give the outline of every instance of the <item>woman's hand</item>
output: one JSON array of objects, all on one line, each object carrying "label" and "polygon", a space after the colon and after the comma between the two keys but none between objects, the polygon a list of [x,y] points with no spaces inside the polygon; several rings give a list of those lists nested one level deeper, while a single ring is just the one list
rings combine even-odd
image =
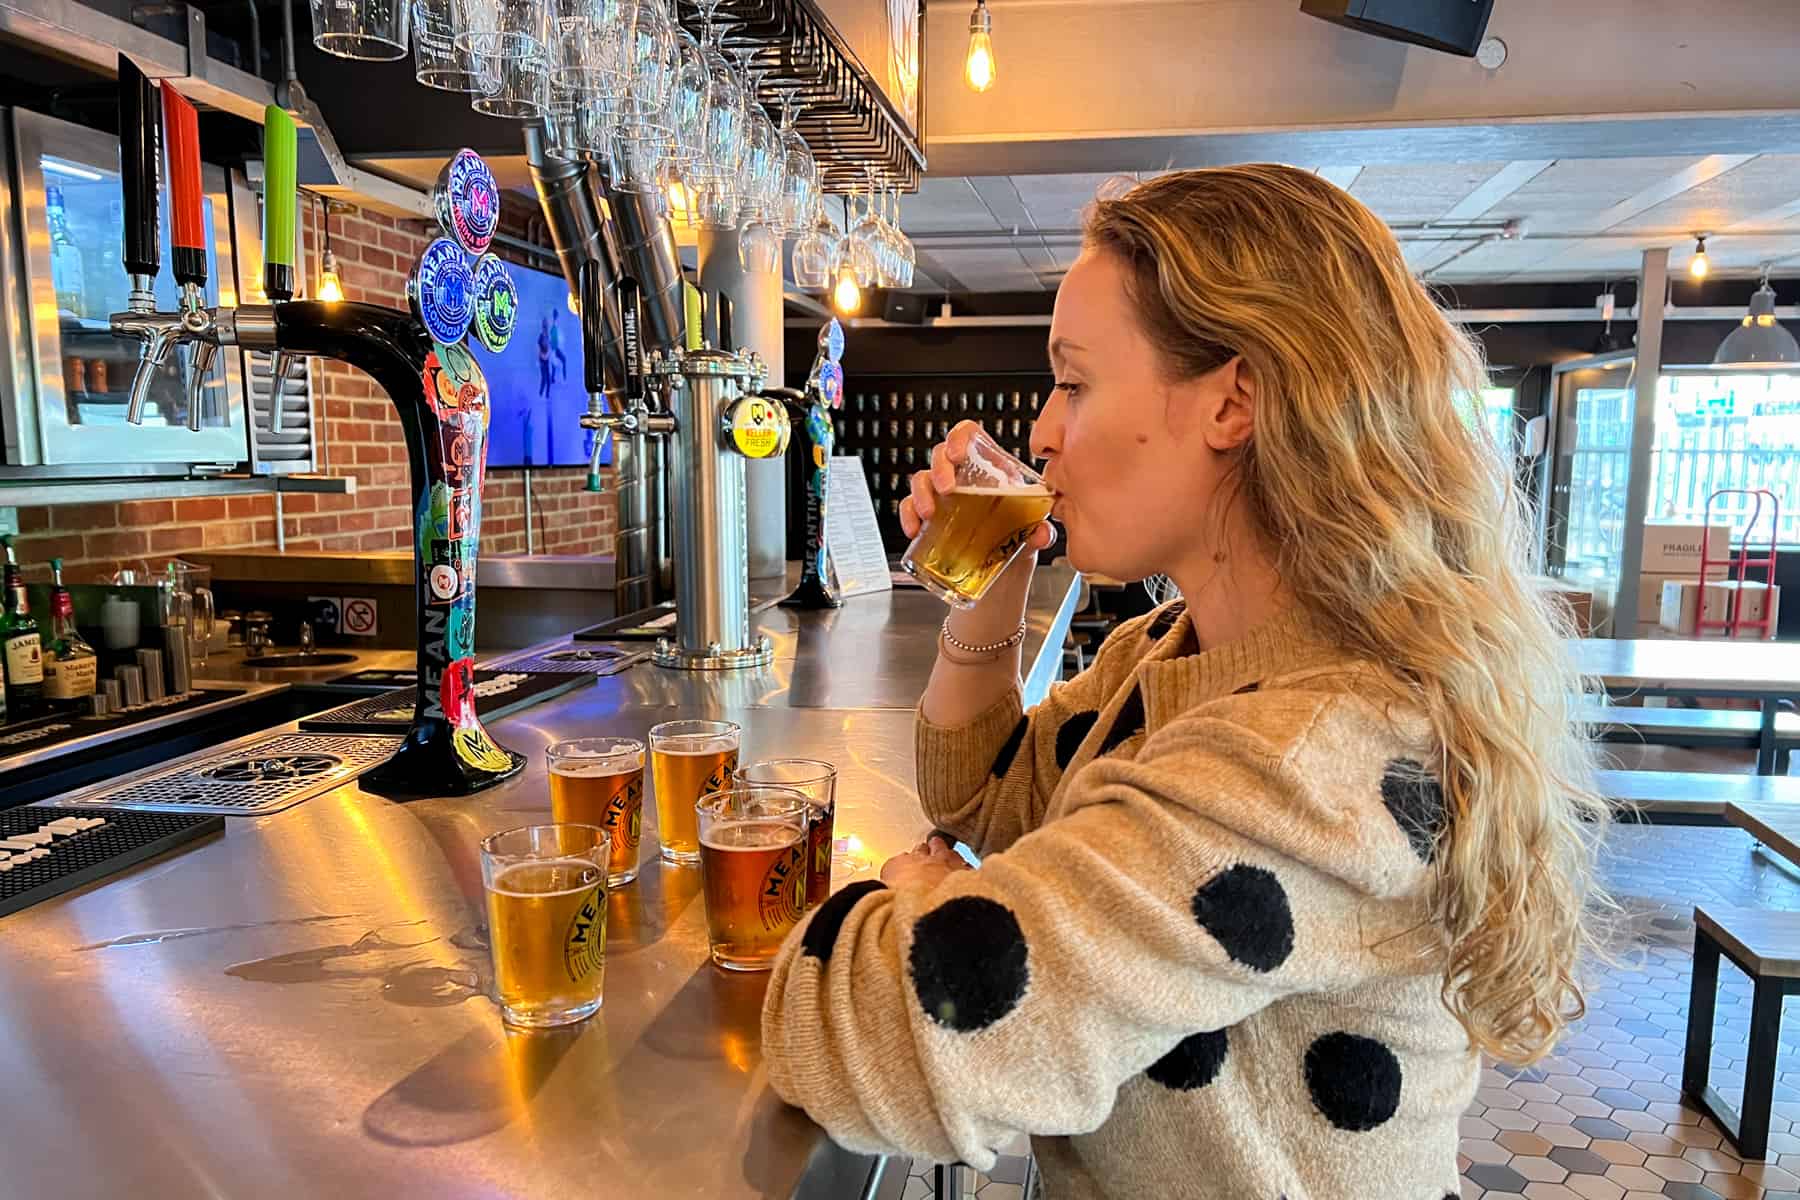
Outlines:
[{"label": "woman's hand", "polygon": [[[956,478],[956,466],[967,459],[970,440],[983,429],[978,422],[963,419],[950,431],[944,441],[933,447],[930,468],[913,473],[909,495],[902,500],[899,515],[903,531],[909,539],[915,537],[924,524],[934,515],[941,495],[954,489]],[[1055,541],[1055,532],[1048,522],[1043,522],[1031,535],[1026,547],[1033,552],[1049,548]]]},{"label": "woman's hand", "polygon": [[882,866],[880,879],[892,889],[917,885],[929,888],[954,872],[972,869],[943,837],[934,835],[910,852],[892,857]]}]

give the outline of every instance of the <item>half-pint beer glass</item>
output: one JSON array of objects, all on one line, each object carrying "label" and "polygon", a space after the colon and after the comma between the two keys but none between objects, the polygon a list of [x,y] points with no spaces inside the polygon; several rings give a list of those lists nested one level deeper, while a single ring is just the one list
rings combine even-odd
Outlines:
[{"label": "half-pint beer glass", "polygon": [[805,794],[790,788],[739,784],[707,795],[696,804],[701,852],[702,889],[712,958],[720,966],[735,970],[769,970],[783,940],[804,913],[807,882],[805,858],[809,803]]},{"label": "half-pint beer glass", "polygon": [[1050,514],[1054,497],[1037,472],[1001,449],[985,432],[978,432],[969,440],[967,460],[956,465],[956,486],[939,497],[936,510],[904,553],[900,565],[927,589],[957,608],[972,608],[1025,546],[1033,530]]},{"label": "half-pint beer glass", "polygon": [[673,864],[691,866],[700,862],[700,847],[695,821],[695,804],[704,795],[728,787],[737,768],[741,731],[738,725],[729,721],[685,720],[660,723],[649,731],[654,789],[662,858]]},{"label": "half-pint beer glass", "polygon": [[797,758],[762,759],[739,769],[736,782],[746,785],[773,785],[789,787],[806,794],[810,806],[806,860],[808,878],[806,907],[809,911],[829,897],[834,833],[836,768],[830,763],[820,760]]},{"label": "half-pint beer glass", "polygon": [[611,840],[603,829],[586,824],[551,824],[517,828],[490,836],[481,842],[481,860],[496,990],[506,1022],[530,1028],[563,1025],[587,1018],[602,1005],[606,910],[606,879]]},{"label": "half-pint beer glass", "polygon": [[594,737],[554,743],[548,750],[552,820],[559,824],[582,824],[600,827],[610,836],[607,885],[611,889],[630,883],[637,876],[641,829],[645,746],[636,739],[617,737]]}]

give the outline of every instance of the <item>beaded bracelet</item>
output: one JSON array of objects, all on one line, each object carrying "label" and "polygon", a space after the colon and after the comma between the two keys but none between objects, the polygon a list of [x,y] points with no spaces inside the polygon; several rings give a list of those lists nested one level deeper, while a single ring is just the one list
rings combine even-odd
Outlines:
[{"label": "beaded bracelet", "polygon": [[970,644],[960,640],[951,632],[949,620],[947,615],[940,629],[940,652],[951,661],[960,665],[978,665],[996,660],[1006,651],[1022,644],[1027,626],[1026,621],[1022,617],[1016,630],[1004,640],[981,645]]}]

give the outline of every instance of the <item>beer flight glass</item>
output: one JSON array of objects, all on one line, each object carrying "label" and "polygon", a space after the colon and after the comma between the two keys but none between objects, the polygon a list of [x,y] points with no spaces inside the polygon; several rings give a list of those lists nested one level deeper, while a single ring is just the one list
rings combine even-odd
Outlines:
[{"label": "beer flight glass", "polygon": [[615,889],[636,879],[641,835],[645,745],[639,740],[621,737],[594,737],[558,742],[548,750],[552,820],[558,824],[594,825],[606,831],[609,837],[607,886]]},{"label": "beer flight glass", "polygon": [[735,776],[739,785],[771,785],[792,788],[806,796],[810,805],[806,853],[807,884],[805,906],[808,911],[829,897],[832,862],[837,771],[833,765],[821,760],[798,758],[775,758],[756,761],[740,769]]},{"label": "beer flight glass", "polygon": [[939,496],[937,508],[902,556],[901,566],[928,590],[956,608],[972,608],[1025,547],[1034,529],[1050,515],[1054,496],[1037,472],[1002,449],[985,431],[977,431],[969,442],[966,461],[957,464],[954,489]]},{"label": "beer flight glass", "polygon": [[577,1022],[593,1014],[602,1004],[606,917],[606,880],[612,840],[604,829],[587,824],[552,824],[517,828],[493,835],[480,842],[481,863],[496,991],[506,1023],[521,1027],[549,1027]]},{"label": "beer flight glass", "polygon": [[808,881],[806,863],[810,803],[804,792],[788,787],[740,784],[710,793],[695,804],[701,859],[702,889],[711,956],[717,965],[734,971],[770,970],[784,938],[805,912]]},{"label": "beer flight glass", "polygon": [[701,862],[700,843],[697,831],[695,805],[700,798],[728,786],[737,769],[741,730],[733,721],[681,720],[657,724],[649,733],[660,846],[663,859],[675,865],[692,866]]}]

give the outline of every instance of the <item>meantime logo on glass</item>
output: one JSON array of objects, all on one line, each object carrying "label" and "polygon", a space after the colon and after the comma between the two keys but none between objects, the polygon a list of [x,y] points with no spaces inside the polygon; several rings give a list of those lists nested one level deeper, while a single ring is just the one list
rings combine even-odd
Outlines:
[{"label": "meantime logo on glass", "polygon": [[603,966],[604,950],[604,936],[602,888],[597,885],[584,897],[569,924],[563,947],[566,974],[571,982],[579,983]]},{"label": "meantime logo on glass", "polygon": [[804,868],[804,838],[772,864],[766,877],[759,897],[759,912],[765,930],[791,928],[803,915],[808,876]]}]

